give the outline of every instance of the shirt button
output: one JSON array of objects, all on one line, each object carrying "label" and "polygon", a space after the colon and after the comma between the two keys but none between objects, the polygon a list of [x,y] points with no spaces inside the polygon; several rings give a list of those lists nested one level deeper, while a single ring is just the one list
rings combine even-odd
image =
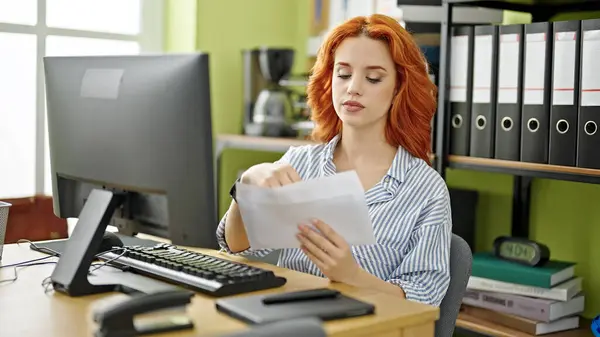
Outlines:
[{"label": "shirt button", "polygon": [[389,177],[385,177],[387,178],[384,178],[384,182],[387,183],[389,182]]}]

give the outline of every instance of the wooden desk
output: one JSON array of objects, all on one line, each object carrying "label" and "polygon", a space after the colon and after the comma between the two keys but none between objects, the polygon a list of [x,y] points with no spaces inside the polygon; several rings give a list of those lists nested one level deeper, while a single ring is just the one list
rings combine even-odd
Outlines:
[{"label": "wooden desk", "polygon": [[225,149],[241,149],[271,152],[286,152],[290,146],[299,146],[303,145],[316,144],[315,142],[308,140],[304,140],[296,138],[266,137],[257,137],[233,134],[220,134],[216,136],[216,157],[218,160]]},{"label": "wooden desk", "polygon": [[[54,264],[18,268],[18,278],[15,283],[0,283],[0,336],[6,337],[19,336],[43,336],[48,337],[91,336],[96,327],[91,318],[91,312],[95,305],[110,298],[127,296],[119,293],[112,293],[73,298],[54,292],[45,293],[41,284],[44,279],[52,274]],[[346,294],[372,303],[376,305],[376,315],[326,322],[325,328],[330,336],[369,336],[420,337],[433,336],[435,321],[440,313],[437,308],[396,298],[370,290],[353,288],[340,284],[331,284],[325,279],[264,263],[252,262],[243,258],[221,254],[215,251],[197,250],[202,252],[267,268],[288,279],[288,283],[281,288],[263,291],[260,293],[290,291],[329,286],[342,291]],[[218,336],[228,333],[249,329],[247,325],[216,311],[213,298],[198,293],[186,310],[195,323],[195,329],[171,334],[162,334],[156,336]],[[1,264],[5,265],[27,261],[46,255],[30,250],[28,244],[11,244],[5,246]],[[14,278],[14,268],[1,268],[0,273],[0,280]]]}]

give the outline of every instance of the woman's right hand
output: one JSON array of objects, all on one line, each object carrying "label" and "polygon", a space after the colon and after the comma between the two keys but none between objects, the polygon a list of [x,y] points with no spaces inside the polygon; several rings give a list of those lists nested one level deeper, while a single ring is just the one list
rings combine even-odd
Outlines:
[{"label": "woman's right hand", "polygon": [[292,166],[288,164],[262,163],[251,167],[241,175],[241,181],[242,183],[265,187],[279,187],[301,181],[300,176]]}]

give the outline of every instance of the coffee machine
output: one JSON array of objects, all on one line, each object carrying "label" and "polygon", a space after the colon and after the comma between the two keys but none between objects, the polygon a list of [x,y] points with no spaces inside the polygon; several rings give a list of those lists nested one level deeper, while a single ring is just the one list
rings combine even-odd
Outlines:
[{"label": "coffee machine", "polygon": [[286,137],[294,136],[295,133],[291,126],[293,121],[294,113],[291,90],[281,85],[279,81],[289,76],[294,62],[294,50],[287,48],[261,48],[243,51],[244,81],[244,134],[253,136]]}]

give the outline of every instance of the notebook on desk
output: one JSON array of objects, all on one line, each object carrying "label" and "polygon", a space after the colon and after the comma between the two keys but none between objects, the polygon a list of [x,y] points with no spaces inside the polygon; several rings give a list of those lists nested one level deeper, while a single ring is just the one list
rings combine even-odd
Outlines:
[{"label": "notebook on desk", "polygon": [[[302,300],[282,301],[275,303],[265,303],[268,298],[274,295],[247,295],[222,299],[216,301],[216,306],[217,310],[246,323],[253,324],[259,324],[270,323],[285,320],[308,317],[315,317],[324,321],[354,317],[374,314],[376,308],[373,304],[361,301],[344,295],[338,292],[328,289],[315,289],[311,291],[326,291],[335,292],[335,296],[327,296],[320,298],[307,298]],[[305,291],[276,294],[277,295],[292,295],[307,292]]]}]

